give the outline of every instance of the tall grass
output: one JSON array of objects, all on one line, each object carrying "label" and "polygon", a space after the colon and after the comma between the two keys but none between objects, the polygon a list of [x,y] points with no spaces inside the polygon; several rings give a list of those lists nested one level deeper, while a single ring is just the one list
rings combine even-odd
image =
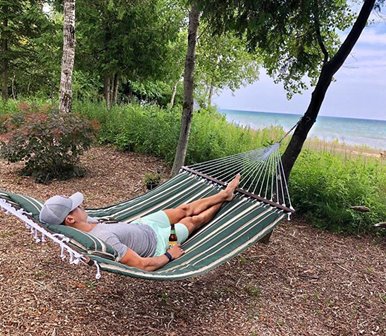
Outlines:
[{"label": "tall grass", "polygon": [[[154,155],[164,159],[169,165],[173,162],[176,148],[179,137],[181,112],[180,108],[172,109],[163,109],[153,105],[144,106],[132,104],[128,105],[116,106],[109,110],[99,103],[78,103],[74,105],[74,110],[90,118],[98,120],[101,126],[99,137],[100,143],[111,143],[122,149]],[[265,143],[271,142],[283,135],[283,130],[277,127],[256,131],[228,123],[224,116],[213,110],[201,110],[194,113],[186,160],[186,164],[200,162],[249,150],[260,147]]]},{"label": "tall grass", "polygon": [[[299,214],[307,217],[313,223],[321,227],[341,232],[362,233],[374,231],[373,224],[386,220],[386,164],[380,157],[366,156],[366,152],[351,149],[341,145],[314,141],[307,144],[298,159],[291,174],[289,187],[294,206]],[[163,159],[172,165],[179,136],[181,109],[164,109],[154,106],[128,105],[116,106],[109,110],[102,103],[82,102],[74,102],[73,110],[88,118],[97,120],[100,125],[99,142],[103,144],[113,144],[122,150],[127,150],[154,155]],[[186,164],[200,162],[257,148],[281,138],[284,133],[283,128],[273,127],[258,131],[228,123],[224,116],[212,110],[201,110],[194,113],[187,156]],[[10,101],[1,113],[13,113],[19,110],[20,104]],[[350,206],[365,205],[372,211],[365,213],[354,212]],[[46,102],[36,100],[29,102],[42,108]],[[376,155],[370,150],[370,155]]]},{"label": "tall grass", "polygon": [[[386,220],[386,165],[381,159],[357,156],[352,158],[343,158],[339,155],[323,152],[304,150],[299,157],[290,177],[290,190],[293,202],[299,214],[305,215],[316,225],[336,231],[353,233],[357,234],[372,231],[374,223]],[[359,205],[368,207],[371,211],[366,213],[354,211],[351,207]]]}]

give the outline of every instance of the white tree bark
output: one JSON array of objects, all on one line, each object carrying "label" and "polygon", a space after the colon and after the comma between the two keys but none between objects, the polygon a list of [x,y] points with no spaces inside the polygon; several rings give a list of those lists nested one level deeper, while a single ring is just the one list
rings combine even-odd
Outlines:
[{"label": "white tree bark", "polygon": [[75,45],[76,41],[75,36],[75,0],[64,0],[64,14],[63,37],[63,50],[61,70],[60,93],[59,111],[62,113],[67,113],[71,112],[72,98],[72,79],[75,55]]},{"label": "white tree bark", "polygon": [[171,97],[169,104],[169,108],[173,108],[175,101],[175,97],[176,97],[178,82],[180,81],[178,81],[174,84]]}]

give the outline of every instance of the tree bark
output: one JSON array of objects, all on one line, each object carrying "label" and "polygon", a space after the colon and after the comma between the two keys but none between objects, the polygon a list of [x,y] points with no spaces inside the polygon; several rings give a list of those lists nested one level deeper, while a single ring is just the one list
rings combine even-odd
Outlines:
[{"label": "tree bark", "polygon": [[183,109],[181,121],[181,129],[174,162],[171,174],[172,176],[176,175],[181,167],[184,163],[186,155],[191,125],[193,110],[194,69],[195,67],[195,51],[196,47],[200,13],[193,4],[189,14],[188,43],[187,54],[186,54],[184,74],[184,94]]},{"label": "tree bark", "polygon": [[75,55],[75,42],[76,44],[75,35],[75,0],[64,0],[64,14],[63,37],[63,50],[61,70],[60,95],[59,110],[62,113],[67,113],[71,112],[72,98],[72,79]]},{"label": "tree bark", "polygon": [[210,107],[212,104],[212,99],[214,90],[214,86],[211,84],[210,84],[208,92],[207,107]]},{"label": "tree bark", "polygon": [[171,97],[169,104],[169,108],[173,108],[175,101],[176,94],[177,92],[177,88],[179,80],[174,84]]},{"label": "tree bark", "polygon": [[11,86],[12,98],[15,99],[16,99],[16,88],[15,84],[16,78],[15,74],[12,78],[11,82]]},{"label": "tree bark", "polygon": [[111,107],[111,83],[110,76],[106,74],[104,78],[104,96],[106,104],[107,109],[110,109]]},{"label": "tree bark", "polygon": [[114,78],[113,88],[112,97],[112,104],[116,105],[118,101],[119,82],[119,76],[116,72],[113,78]]},{"label": "tree bark", "polygon": [[[6,59],[3,60],[2,69],[2,97],[3,101],[7,101],[9,97],[8,92],[8,60]],[[3,41],[3,51],[6,52],[7,50],[7,40]]]},{"label": "tree bark", "polygon": [[363,4],[360,12],[350,32],[336,54],[328,61],[324,63],[316,86],[312,94],[311,100],[307,109],[304,115],[300,121],[282,157],[283,166],[287,180],[298,156],[299,155],[309,132],[315,122],[327,91],[335,74],[340,68],[350,53],[365,27],[370,14],[374,6],[375,0],[365,0]]}]

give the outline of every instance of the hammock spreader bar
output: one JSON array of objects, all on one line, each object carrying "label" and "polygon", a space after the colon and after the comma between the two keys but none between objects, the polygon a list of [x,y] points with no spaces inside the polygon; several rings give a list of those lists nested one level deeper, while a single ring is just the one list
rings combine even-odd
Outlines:
[{"label": "hammock spreader bar", "polygon": [[[296,211],[292,208],[287,207],[262,197],[249,192],[242,190],[244,189],[237,188],[236,191],[253,199],[255,199],[262,202],[278,208],[285,211],[290,213],[294,213]],[[189,172],[193,174],[204,178],[208,180],[223,186],[227,186],[225,185],[227,184],[215,178],[213,178],[208,175],[201,173],[190,168],[186,166],[184,166],[180,169]]]}]

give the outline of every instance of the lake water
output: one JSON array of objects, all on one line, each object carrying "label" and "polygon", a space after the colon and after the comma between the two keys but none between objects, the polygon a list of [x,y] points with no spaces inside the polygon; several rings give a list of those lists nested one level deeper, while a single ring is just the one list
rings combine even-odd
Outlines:
[{"label": "lake water", "polygon": [[[386,121],[378,120],[348,118],[319,116],[316,121],[309,134],[309,137],[317,137],[322,140],[327,141],[339,140],[337,141],[351,145],[364,145],[382,150],[386,150]],[[232,122],[255,129],[265,128],[271,126],[282,126],[286,132],[291,129],[301,117],[301,115],[279,113],[231,110],[221,109],[220,112],[223,113],[228,121]]]}]

